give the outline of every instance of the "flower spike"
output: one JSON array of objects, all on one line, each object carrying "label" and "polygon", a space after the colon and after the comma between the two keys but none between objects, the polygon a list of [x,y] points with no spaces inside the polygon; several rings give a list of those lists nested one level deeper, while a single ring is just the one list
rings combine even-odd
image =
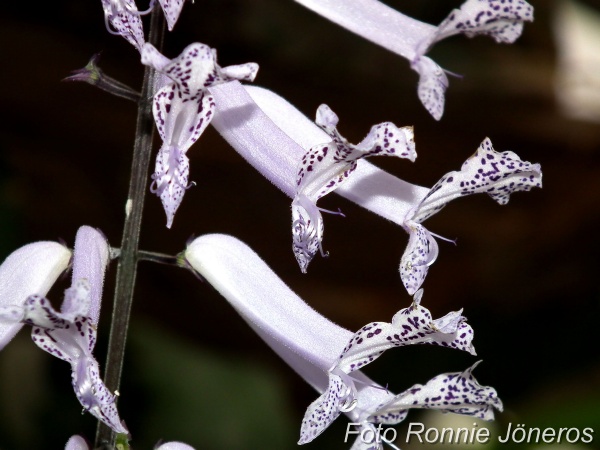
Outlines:
[{"label": "flower spike", "polygon": [[438,252],[438,246],[432,234],[421,225],[423,221],[435,214],[453,199],[476,193],[486,193],[501,205],[505,205],[508,201],[511,193],[519,191],[528,191],[535,187],[541,187],[542,177],[540,165],[521,160],[514,152],[506,151],[501,153],[494,150],[490,139],[486,138],[475,153],[462,166],[460,171],[449,172],[441,178],[415,208],[405,218],[404,227],[410,236],[408,245],[402,257],[399,270],[403,283],[410,294],[414,293],[422,284],[428,272],[428,268],[436,259]]},{"label": "flower spike", "polygon": [[212,120],[215,108],[214,97],[207,91],[208,87],[234,80],[253,81],[258,70],[258,64],[250,63],[222,68],[216,63],[216,51],[203,44],[196,43],[188,46],[177,58],[170,60],[162,55],[150,44],[145,44],[142,50],[142,63],[153,67],[171,81],[154,95],[153,112],[157,128],[163,142],[157,157],[151,192],[160,197],[167,216],[167,227],[171,228],[175,213],[181,203],[185,191],[189,186],[189,160],[185,154],[191,146],[200,136]]},{"label": "flower spike", "polygon": [[367,136],[357,145],[351,144],[337,132],[338,116],[324,103],[317,109],[316,122],[327,134],[332,142],[314,146],[303,156],[298,170],[296,182],[297,187],[292,206],[292,219],[293,251],[302,272],[305,273],[308,265],[319,249],[323,255],[322,245],[323,223],[320,209],[315,205],[318,200],[341,185],[356,168],[359,159],[377,155],[396,156],[414,161],[416,157],[413,129],[409,127],[398,128],[394,124],[387,122],[373,126]]},{"label": "flower spike", "polygon": [[458,9],[453,10],[445,20],[437,27],[408,17],[376,0],[344,0],[343,5],[337,0],[295,0],[299,3],[345,28],[409,60],[412,69],[419,73],[418,96],[425,107],[437,121],[443,115],[445,90],[448,86],[448,79],[442,68],[425,55],[436,42],[456,34],[464,34],[469,37],[480,35],[490,35],[497,43],[512,43],[521,35],[524,21],[533,21],[533,7],[523,0],[468,0]]}]

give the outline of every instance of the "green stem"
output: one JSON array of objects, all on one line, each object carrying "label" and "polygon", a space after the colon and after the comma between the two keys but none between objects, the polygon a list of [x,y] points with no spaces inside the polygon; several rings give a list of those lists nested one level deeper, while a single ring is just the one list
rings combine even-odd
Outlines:
[{"label": "green stem", "polygon": [[[141,97],[139,102],[128,198],[128,204],[131,208],[125,219],[118,266],[106,365],[104,381],[108,389],[112,392],[119,391],[124,355],[137,269],[139,240],[145,194],[147,189],[149,167],[150,165],[154,124],[152,113],[152,106],[155,78],[153,69],[146,66]],[[164,21],[160,8],[154,8],[150,21],[149,42],[160,50],[164,33]],[[96,436],[96,447],[114,449],[115,445],[115,433],[108,427],[99,421]]]}]

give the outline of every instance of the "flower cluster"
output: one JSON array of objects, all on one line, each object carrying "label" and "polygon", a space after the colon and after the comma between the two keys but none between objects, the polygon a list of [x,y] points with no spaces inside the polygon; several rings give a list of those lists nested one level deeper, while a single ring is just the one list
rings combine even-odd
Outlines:
[{"label": "flower cluster", "polygon": [[[161,199],[170,229],[185,192],[191,185],[188,152],[210,123],[238,153],[291,199],[293,253],[303,273],[317,253],[328,254],[323,250],[324,222],[322,212],[344,215],[317,207],[318,200],[333,191],[402,227],[409,235],[408,244],[400,260],[399,275],[413,301],[386,322],[371,322],[354,333],[329,321],[297,296],[248,246],[233,237],[218,234],[202,236],[190,242],[177,259],[177,264],[192,270],[217,289],[264,341],[320,394],[308,407],[301,425],[299,444],[311,442],[343,413],[366,430],[381,424],[395,425],[405,419],[409,409],[427,408],[491,420],[502,404],[493,388],[480,385],[471,373],[478,363],[461,372],[440,374],[422,385],[417,384],[396,395],[366,376],[361,370],[389,349],[426,343],[474,354],[473,330],[460,310],[435,319],[421,303],[425,278],[439,251],[435,236],[421,224],[455,198],[483,192],[503,206],[512,193],[541,187],[541,166],[522,160],[511,151],[496,152],[487,137],[459,171],[448,172],[431,188],[410,184],[363,160],[372,156],[394,156],[414,162],[417,156],[413,127],[384,122],[374,125],[362,141],[352,145],[337,130],[339,118],[328,105],[319,105],[314,123],[275,92],[241,83],[254,81],[259,65],[251,63],[222,67],[217,64],[216,50],[205,44],[193,43],[171,60],[145,39],[142,16],[157,7],[151,0],[148,11],[139,11],[134,0],[102,0],[107,29],[131,43],[141,54],[141,63],[155,71],[151,109],[161,141],[149,189]],[[126,436],[130,433],[116,410],[117,392],[111,392],[101,379],[99,365],[93,354],[101,305],[104,275],[111,257],[119,256],[98,230],[84,225],[77,233],[73,252],[57,242],[37,242],[13,252],[0,267],[0,349],[4,347],[24,325],[31,325],[33,342],[44,351],[71,364],[73,389],[82,407],[115,432]],[[521,34],[524,22],[533,20],[533,8],[523,0],[468,0],[436,27],[410,18],[375,0],[296,0],[338,24],[405,57],[419,75],[418,96],[434,118],[441,119],[448,80],[444,71],[426,55],[434,43],[453,35],[487,35],[500,43],[513,43]],[[59,275],[72,266],[72,283],[58,312],[45,297]],[[157,0],[171,31],[183,8],[184,0]],[[68,450],[88,450],[88,445],[81,436],[73,436],[66,445]],[[88,73],[101,74],[92,60],[89,67],[70,78],[85,79]],[[165,450],[190,450],[186,444],[171,442],[156,447]],[[353,450],[375,448],[357,439]]]}]

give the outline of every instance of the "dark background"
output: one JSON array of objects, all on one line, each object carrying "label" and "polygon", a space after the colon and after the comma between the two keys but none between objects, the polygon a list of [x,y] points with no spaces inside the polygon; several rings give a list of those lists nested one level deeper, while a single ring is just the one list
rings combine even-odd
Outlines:
[{"label": "dark background", "polygon": [[[425,283],[424,305],[437,317],[462,307],[475,331],[478,357],[484,360],[475,373],[482,384],[495,386],[506,406],[496,425],[501,433],[509,422],[544,427],[591,427],[600,432],[600,368],[597,325],[600,312],[598,274],[600,185],[600,125],[564,116],[556,99],[558,61],[552,23],[558,20],[560,1],[534,2],[536,19],[513,46],[497,45],[491,39],[456,37],[436,45],[430,54],[442,67],[465,76],[450,79],[445,114],[440,122],[433,121],[416,96],[417,77],[407,61],[340,28],[289,0],[199,0],[186,6],[175,31],[166,36],[165,56],[173,57],[194,40],[217,48],[221,66],[253,61],[261,64],[256,84],[276,91],[312,118],[319,104],[328,103],[340,117],[340,131],[351,142],[359,142],[373,124],[385,121],[415,126],[418,157],[416,164],[382,158],[371,161],[413,183],[431,186],[446,172],[457,169],[487,135],[498,151],[513,150],[525,160],[542,163],[544,189],[514,195],[504,208],[483,195],[458,200],[425,223],[431,231],[459,241],[457,246],[440,241],[440,255]],[[106,33],[100,2],[65,1],[36,4],[8,2],[0,15],[0,112],[0,253],[2,257],[29,241],[62,239],[71,246],[78,226],[85,224],[100,228],[113,246],[119,247],[137,106],[81,83],[60,82],[70,71],[84,66],[92,54],[102,51],[101,67],[108,74],[138,89],[143,71],[137,51],[124,40]],[[317,395],[263,344],[219,295],[182,269],[141,263],[119,410],[134,435],[133,448],[151,448],[159,439],[184,441],[200,449],[294,449],[305,408]],[[254,170],[210,127],[189,152],[192,180],[198,184],[187,192],[171,230],[167,230],[159,199],[147,195],[141,248],[176,255],[190,237],[213,232],[233,234],[253,247],[295,291],[320,312],[346,328],[355,329],[371,321],[390,321],[393,313],[411,303],[396,270],[409,236],[401,229],[333,194],[321,200],[320,207],[343,210],[347,217],[326,216],[325,248],[331,257],[313,260],[307,275],[301,275],[291,252],[289,200]],[[25,330],[0,354],[0,449],[54,449],[63,447],[70,435],[80,433],[93,440],[95,420],[83,414],[71,390],[69,365],[37,350]],[[463,370],[477,359],[445,349],[426,346],[392,350],[366,370],[374,379],[398,392],[443,372]],[[387,0],[387,4],[421,20],[438,24],[458,2]],[[108,275],[97,355],[102,365],[116,264]],[[307,448],[350,448],[342,442],[346,421],[342,419]],[[69,278],[51,290],[52,301],[58,306]],[[599,1],[585,3],[600,14]],[[408,421],[426,419],[413,412]]]}]

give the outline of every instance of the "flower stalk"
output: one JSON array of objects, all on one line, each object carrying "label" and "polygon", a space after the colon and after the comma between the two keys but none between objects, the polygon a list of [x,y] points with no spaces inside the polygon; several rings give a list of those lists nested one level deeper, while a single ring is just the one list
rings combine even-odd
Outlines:
[{"label": "flower stalk", "polygon": [[[128,328],[139,257],[138,250],[144,200],[146,192],[154,131],[154,121],[152,111],[152,100],[155,89],[154,68],[145,67],[141,98],[138,104],[138,113],[127,204],[132,206],[127,209],[123,231],[120,256],[117,268],[117,275],[106,363],[105,384],[112,393],[119,390]],[[157,48],[161,48],[164,34],[164,21],[160,8],[155,8],[152,12],[150,20],[149,42]],[[96,448],[105,445],[114,449],[115,433],[108,427],[99,422],[96,435]]]}]

